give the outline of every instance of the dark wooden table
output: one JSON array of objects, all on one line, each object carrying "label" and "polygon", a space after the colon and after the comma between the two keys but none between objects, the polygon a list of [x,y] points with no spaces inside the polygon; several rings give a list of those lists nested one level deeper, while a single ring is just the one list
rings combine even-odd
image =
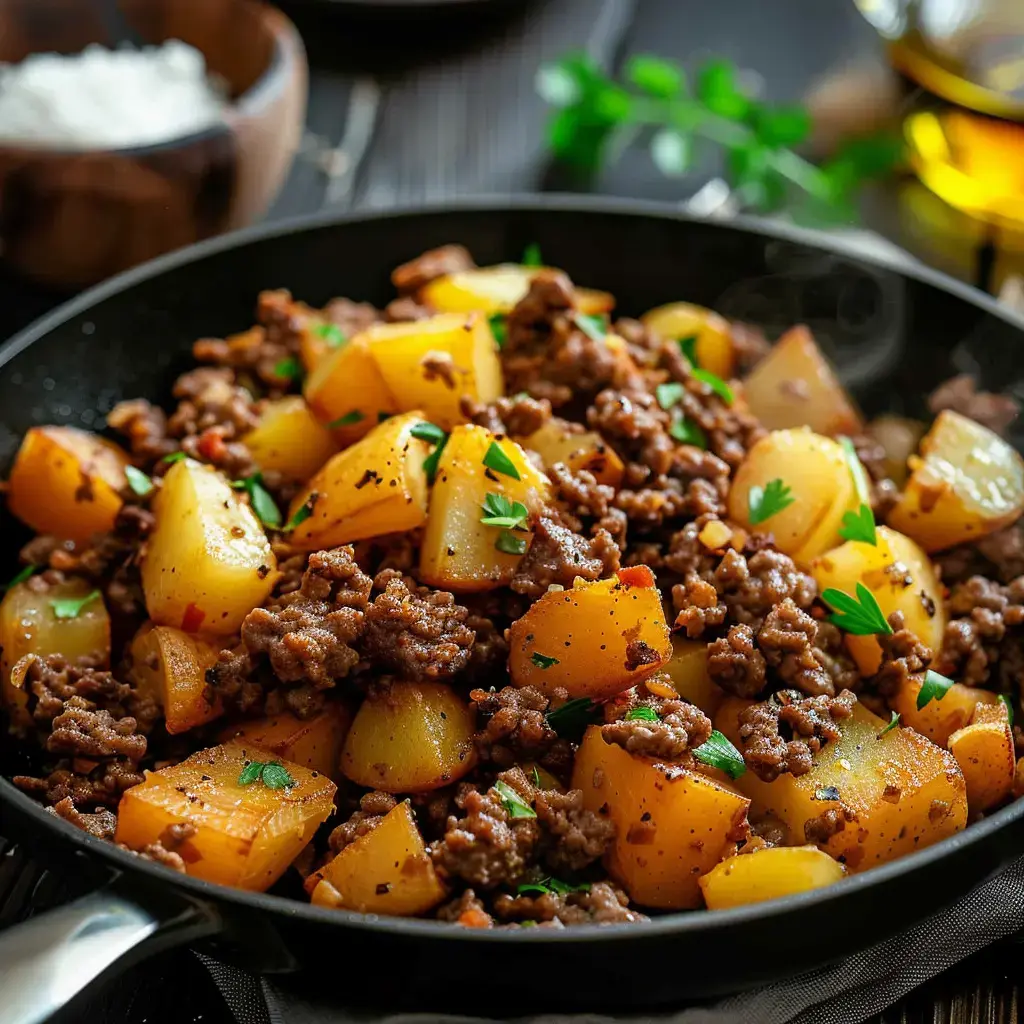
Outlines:
[{"label": "dark wooden table", "polygon": [[[545,163],[543,139],[544,109],[532,82],[539,62],[582,48],[612,68],[633,53],[649,52],[689,62],[711,54],[723,55],[763,77],[765,98],[782,101],[803,98],[821,79],[842,69],[875,69],[883,62],[878,41],[848,0],[734,0],[698,5],[687,0],[495,0],[473,4],[420,5],[420,11],[379,13],[326,0],[294,0],[282,4],[300,26],[310,54],[311,80],[308,129],[318,140],[297,163],[268,217],[280,218],[325,208],[383,207],[471,194],[498,194],[565,186],[567,181]],[[229,1024],[234,1020],[202,966],[189,951],[155,957],[78,999],[59,1020],[97,1024]],[[1004,1024],[1018,1019],[1021,946],[1008,942],[982,951],[910,995],[877,1021],[943,1024]],[[595,184],[599,192],[680,200],[716,170],[704,161],[687,179],[668,181],[659,176],[643,153],[630,153]],[[3,854],[0,839],[0,926],[61,897],[60,883]],[[7,336],[62,298],[0,273],[0,336]],[[890,199],[883,196],[869,206],[869,225],[908,245]],[[971,278],[971,259],[952,266],[937,252],[933,261]],[[333,149],[330,176],[322,170],[324,149]]]}]

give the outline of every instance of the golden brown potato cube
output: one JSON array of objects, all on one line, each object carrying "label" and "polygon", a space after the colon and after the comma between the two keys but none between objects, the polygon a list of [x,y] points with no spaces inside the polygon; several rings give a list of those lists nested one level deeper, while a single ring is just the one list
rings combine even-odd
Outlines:
[{"label": "golden brown potato cube", "polygon": [[845,874],[844,867],[826,853],[814,846],[764,848],[729,858],[698,879],[707,907],[712,910],[722,909],[774,899],[830,885],[842,879]]},{"label": "golden brown potato cube", "polygon": [[292,518],[312,500],[312,513],[289,534],[290,543],[301,550],[314,551],[384,534],[404,532],[422,525],[426,519],[428,495],[427,479],[423,464],[430,450],[426,442],[412,436],[412,429],[425,418],[417,411],[390,418],[375,428],[364,438],[331,458],[295,499],[289,512]]},{"label": "golden brown potato cube", "polygon": [[991,704],[998,703],[998,695],[991,691],[956,683],[947,689],[940,699],[933,699],[919,709],[916,703],[923,683],[918,679],[909,676],[901,682],[890,701],[892,709],[900,715],[901,724],[912,728],[942,747],[946,747],[950,736],[970,723],[978,703]]},{"label": "golden brown potato cube", "polygon": [[672,658],[664,668],[671,680],[672,686],[681,698],[697,706],[709,716],[713,716],[724,697],[724,693],[710,678],[707,667],[707,643],[674,635],[672,639]]},{"label": "golden brown potato cube", "polygon": [[608,698],[633,686],[667,664],[672,652],[668,626],[652,571],[644,565],[622,569],[611,579],[589,582],[578,578],[571,589],[547,592],[510,626],[510,671],[515,686],[533,686],[551,695],[556,688],[564,688],[571,697]]},{"label": "golden brown potato cube", "polygon": [[25,435],[10,473],[7,489],[7,503],[11,512],[38,532],[82,543],[87,542],[95,534],[110,531],[123,502],[119,492],[126,486],[125,467],[130,463],[127,454],[115,444],[91,433],[71,427],[47,426],[31,428]]},{"label": "golden brown potato cube", "polygon": [[557,463],[564,463],[574,472],[585,470],[593,474],[598,483],[618,488],[621,483],[624,467],[621,459],[612,447],[605,442],[598,433],[592,431],[574,432],[568,429],[565,421],[551,420],[535,432],[522,440],[523,446],[538,453],[548,468]]},{"label": "golden brown potato cube", "polygon": [[582,790],[585,808],[608,816],[616,827],[616,839],[604,862],[610,874],[625,888],[631,899],[644,906],[672,910],[697,908],[701,903],[699,878],[736,849],[736,842],[745,836],[749,800],[730,785],[681,767],[661,764],[632,755],[619,746],[605,742],[598,727],[589,727],[575,759],[572,787]]},{"label": "golden brown potato cube", "polygon": [[837,379],[831,367],[820,351],[810,331],[804,326],[795,326],[784,334],[765,357],[761,359],[744,382],[744,390],[750,412],[768,429],[775,430],[804,426],[824,435],[855,435],[863,429],[863,422],[857,409]]},{"label": "golden brown potato cube", "polygon": [[[966,788],[963,775],[951,754],[909,728],[886,729],[887,723],[858,703],[851,718],[840,721],[841,739],[824,745],[810,772],[797,776],[786,774],[769,783],[747,770],[735,783],[751,800],[756,821],[767,814],[783,823],[796,842],[814,835],[806,828],[827,810],[845,807],[857,819],[819,846],[855,873],[930,845],[965,828],[967,816]],[[742,750],[738,735],[737,715],[748,702],[727,698],[715,718],[715,726]]]},{"label": "golden brown potato cube", "polygon": [[998,700],[995,704],[977,704],[970,724],[956,731],[949,737],[948,748],[958,762],[966,781],[968,806],[973,814],[991,809],[1006,800],[1012,792],[1016,765],[1014,740],[1006,706]]},{"label": "golden brown potato cube", "polygon": [[479,313],[443,314],[419,321],[374,325],[358,337],[365,340],[388,389],[402,410],[422,409],[427,419],[446,430],[467,420],[459,406],[464,396],[484,403],[493,401],[503,393],[502,373],[496,344],[486,317]]},{"label": "golden brown potato cube", "polygon": [[[32,724],[27,712],[28,695],[21,687],[20,680],[12,681],[12,670],[19,661],[30,654],[43,658],[58,654],[73,663],[85,657],[99,667],[108,667],[111,647],[110,620],[102,597],[85,580],[73,578],[38,589],[38,583],[22,582],[9,588],[0,605],[0,669],[3,700],[14,723],[20,728]],[[59,618],[53,603],[80,601],[92,592],[95,596],[81,606],[76,615]]]},{"label": "golden brown potato cube", "polygon": [[425,913],[443,900],[447,894],[436,874],[407,801],[391,810],[375,829],[346,846],[313,877],[320,879],[310,893],[313,905],[390,916],[412,916]]},{"label": "golden brown potato cube", "polygon": [[183,762],[146,774],[144,782],[126,791],[119,804],[116,840],[137,851],[157,841],[165,829],[174,824],[192,824],[198,831],[177,850],[185,862],[188,875],[250,891],[264,891],[275,882],[309,842],[319,825],[333,812],[334,784],[325,776],[287,761],[281,764],[295,784],[273,789],[260,778],[244,786],[240,781],[243,771],[254,762],[271,763],[274,755],[250,744],[235,741],[192,754]]},{"label": "golden brown potato cube", "polygon": [[320,424],[301,396],[289,396],[267,402],[262,412],[259,425],[242,439],[262,472],[277,472],[290,481],[306,481],[338,450],[330,432]]},{"label": "golden brown potato cube", "polygon": [[[848,541],[819,557],[812,563],[811,570],[821,594],[831,587],[853,595],[859,581],[873,593],[885,617],[898,610],[903,613],[905,626],[933,650],[940,650],[946,622],[945,604],[942,587],[930,559],[912,540],[889,527],[877,527],[876,532],[877,545],[861,541]],[[857,636],[847,634],[845,643],[863,674],[870,675],[877,671],[882,652],[874,635]]]},{"label": "golden brown potato cube", "polygon": [[147,609],[153,622],[193,633],[200,632],[221,636],[237,632],[245,616],[267,598],[277,578],[277,563],[258,518],[214,468],[186,458],[172,465],[154,502],[156,524],[142,558],[141,573]]},{"label": "golden brown potato cube", "polygon": [[[441,455],[430,500],[430,512],[423,538],[420,555],[420,577],[424,583],[458,592],[468,592],[493,589],[511,581],[523,552],[503,551],[496,546],[508,531],[482,522],[485,502],[490,494],[524,505],[527,510],[541,508],[550,490],[547,478],[535,468],[520,446],[506,438],[499,438],[483,427],[463,424],[453,430]],[[493,444],[512,465],[519,478],[490,469],[484,461]],[[524,530],[515,530],[513,538],[529,544],[530,534]]]},{"label": "golden brown potato cube", "polygon": [[206,681],[206,672],[217,662],[221,644],[209,642],[171,627],[146,624],[137,633],[131,645],[132,670],[139,692],[155,700],[163,710],[167,732],[173,734],[182,733],[214,719],[224,712],[220,697],[211,692]]},{"label": "golden brown potato cube", "polygon": [[1024,461],[1014,448],[993,432],[956,412],[942,411],[920,444],[920,456],[910,458],[911,475],[896,507],[889,513],[888,522],[915,540],[928,552],[936,551],[992,533],[1015,521],[1024,509]]},{"label": "golden brown potato cube", "polygon": [[[860,501],[845,451],[839,443],[805,428],[774,431],[757,442],[750,450],[734,476],[728,499],[729,514],[732,519],[751,528],[773,533],[778,548],[802,565],[842,542],[838,534],[845,512],[858,510]],[[757,494],[770,494],[769,485],[778,488],[779,482],[789,489],[790,504],[759,522],[754,510],[762,508]]]},{"label": "golden brown potato cube", "polygon": [[270,752],[279,759],[297,764],[331,778],[337,777],[339,756],[353,718],[353,713],[346,703],[332,701],[314,718],[300,719],[289,711],[236,723],[222,730],[219,739],[223,742],[234,740],[259,747]]},{"label": "golden brown potato cube", "polygon": [[317,419],[331,431],[335,441],[342,446],[349,445],[366,435],[385,417],[398,411],[399,407],[386,385],[375,360],[370,354],[368,343],[361,334],[339,347],[329,352],[309,375],[303,388],[305,400]]},{"label": "golden brown potato cube", "polygon": [[641,317],[642,323],[665,341],[677,341],[691,337],[695,338],[695,353],[697,366],[727,380],[735,374],[736,360],[731,327],[728,321],[710,309],[684,302],[675,302],[652,309]]},{"label": "golden brown potato cube", "polygon": [[476,762],[473,740],[475,718],[465,701],[446,685],[432,682],[395,682],[386,690],[369,694],[360,707],[346,738],[341,760],[342,773],[357,784],[393,793],[421,792],[447,785],[464,776]]}]

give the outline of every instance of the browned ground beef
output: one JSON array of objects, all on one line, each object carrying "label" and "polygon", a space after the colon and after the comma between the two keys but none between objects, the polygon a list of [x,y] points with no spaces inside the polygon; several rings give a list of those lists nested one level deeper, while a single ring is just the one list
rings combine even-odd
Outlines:
[{"label": "browned ground beef", "polygon": [[962,374],[946,381],[929,396],[929,409],[936,414],[946,409],[955,411],[987,427],[998,434],[1004,434],[1020,413],[1020,403],[1012,396],[978,391],[976,383],[970,375]]},{"label": "browned ground beef", "polygon": [[833,695],[835,691],[832,677],[827,670],[816,646],[818,627],[817,621],[798,607],[791,598],[787,598],[772,609],[758,632],[757,641],[767,664],[773,670],[783,688],[795,688],[810,696]]},{"label": "browned ground beef", "polygon": [[[684,701],[647,696],[643,700],[617,709],[617,719],[600,727],[604,742],[617,744],[631,753],[664,761],[678,761],[684,759],[692,750],[706,742],[712,731],[711,721],[699,708]],[[657,721],[646,718],[630,718],[629,713],[637,708],[646,708],[657,713]]]},{"label": "browned ground beef", "polygon": [[398,292],[403,294],[415,292],[439,277],[473,268],[475,264],[469,252],[461,245],[449,244],[426,252],[414,259],[396,268],[392,273],[392,282]]},{"label": "browned ground beef", "polygon": [[765,686],[767,675],[765,658],[755,645],[755,634],[749,625],[739,624],[730,627],[727,636],[713,641],[708,648],[708,670],[710,678],[725,691],[740,697],[752,698],[758,695]]}]

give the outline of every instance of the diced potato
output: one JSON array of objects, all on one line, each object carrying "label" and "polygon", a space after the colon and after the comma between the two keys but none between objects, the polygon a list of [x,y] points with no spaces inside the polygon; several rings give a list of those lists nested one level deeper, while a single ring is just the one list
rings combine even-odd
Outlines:
[{"label": "diced potato", "polygon": [[684,302],[675,302],[652,309],[640,317],[644,325],[666,341],[675,341],[690,337],[696,337],[695,353],[698,366],[728,380],[735,374],[736,360],[730,323],[710,309]]},{"label": "diced potato", "polygon": [[387,419],[357,443],[332,457],[294,500],[290,512],[291,517],[316,494],[311,515],[288,534],[290,543],[300,549],[310,551],[330,548],[353,541],[393,532],[402,532],[421,526],[426,519],[428,495],[427,479],[423,464],[430,450],[426,442],[412,436],[411,431],[425,417],[418,411]]},{"label": "diced potato", "polygon": [[724,697],[724,693],[710,678],[707,668],[707,643],[674,635],[672,639],[672,658],[664,668],[670,677],[674,688],[681,698],[697,706],[709,716],[713,716]]},{"label": "diced potato", "polygon": [[744,389],[750,411],[770,430],[804,426],[824,435],[857,434],[864,428],[861,416],[820,351],[809,330],[804,326],[795,326],[785,333],[766,356],[758,363],[744,382]]},{"label": "diced potato", "polygon": [[891,699],[891,708],[900,715],[901,724],[912,728],[940,746],[946,747],[951,735],[968,724],[972,718],[977,704],[998,704],[998,696],[991,691],[954,683],[940,699],[932,699],[921,709],[917,709],[917,700],[922,684],[920,680],[910,677],[903,681]]},{"label": "diced potato", "polygon": [[[541,268],[514,264],[501,264],[491,267],[475,268],[446,275],[427,284],[418,294],[419,300],[442,312],[459,313],[477,311],[488,313],[509,312],[528,291],[530,281]],[[611,312],[615,303],[614,297],[608,293],[578,287],[574,289],[579,311],[592,315]]]},{"label": "diced potato", "polygon": [[119,804],[116,841],[138,851],[155,842],[169,825],[191,823],[199,831],[178,848],[190,876],[251,891],[263,891],[271,887],[312,838],[318,826],[333,812],[334,783],[327,777],[291,762],[282,763],[296,784],[274,790],[259,779],[243,787],[239,781],[242,771],[252,761],[270,762],[274,755],[257,747],[236,741],[194,753],[182,762],[147,774],[144,782],[126,791]]},{"label": "diced potato", "polygon": [[[549,481],[535,468],[519,445],[506,438],[499,439],[483,427],[464,424],[454,429],[441,456],[431,497],[430,512],[420,552],[420,577],[424,583],[458,592],[489,590],[508,584],[522,556],[501,551],[495,546],[502,534],[501,529],[481,523],[485,499],[489,493],[505,496],[509,502],[520,502],[529,510],[538,509],[548,497]],[[490,469],[482,462],[492,443],[496,443],[516,468],[520,479]],[[530,533],[517,531],[515,536],[529,542]]]},{"label": "diced potato", "polygon": [[317,317],[307,318],[301,329],[301,335],[299,343],[299,357],[307,374],[312,374],[323,360],[335,350],[345,344],[347,339],[340,327]]},{"label": "diced potato", "polygon": [[387,388],[401,410],[422,409],[427,419],[445,429],[466,421],[460,407],[462,397],[490,403],[503,393],[502,373],[496,344],[486,317],[479,313],[451,313],[418,321],[374,325],[357,337],[365,341]]},{"label": "diced potato", "polygon": [[219,717],[224,711],[219,696],[211,693],[206,680],[206,671],[215,664],[219,656],[220,644],[212,643],[169,626],[157,626],[147,623],[138,632],[131,645],[132,673],[140,692],[153,698],[163,710],[167,732],[174,734],[181,733]]},{"label": "diced potato", "polygon": [[901,486],[905,483],[908,472],[907,462],[916,450],[925,430],[925,425],[919,421],[893,415],[886,414],[878,417],[870,422],[867,428],[868,434],[880,443],[885,451],[885,475]]},{"label": "diced potato", "polygon": [[[831,587],[854,595],[857,582],[862,583],[874,594],[885,617],[898,610],[903,613],[905,625],[926,645],[936,652],[940,648],[947,619],[942,587],[928,556],[909,538],[888,527],[877,527],[877,545],[859,541],[848,541],[812,562],[811,571],[821,592]],[[847,634],[846,644],[862,673],[869,675],[876,672],[881,659],[881,650],[874,636],[858,636]]]},{"label": "diced potato", "polygon": [[[805,428],[773,431],[753,446],[735,474],[728,498],[729,515],[734,520],[754,529],[769,531],[774,535],[777,547],[803,565],[841,542],[838,532],[845,512],[858,509],[860,502],[846,454],[839,443]],[[757,525],[751,523],[750,492],[755,486],[765,490],[773,480],[780,480],[790,491],[793,502]]]},{"label": "diced potato", "polygon": [[306,481],[338,450],[330,432],[319,423],[301,396],[288,396],[268,403],[262,413],[259,425],[242,439],[261,470],[275,472],[292,481]]},{"label": "diced potato", "polygon": [[[930,845],[965,828],[967,816],[966,785],[953,755],[911,729],[897,727],[885,732],[888,723],[857,704],[852,717],[840,722],[841,739],[824,745],[811,771],[799,776],[785,775],[766,783],[749,770],[736,781],[737,788],[751,798],[754,818],[770,815],[783,823],[797,842],[806,836],[806,826],[829,808],[839,806],[828,798],[834,787],[842,804],[857,817],[821,847],[855,873]],[[740,748],[737,714],[748,702],[727,697],[715,718],[715,726]]]},{"label": "diced potato", "polygon": [[157,522],[142,558],[141,573],[147,609],[153,622],[193,632],[229,635],[237,631],[248,612],[264,603],[277,578],[277,563],[264,532],[252,510],[240,500],[222,476],[210,466],[186,459],[176,462],[165,475],[163,485],[153,504]]},{"label": "diced potato", "polygon": [[46,426],[31,428],[25,435],[11,470],[7,491],[7,503],[10,511],[38,532],[82,543],[89,541],[94,534],[110,531],[123,502],[119,492],[126,486],[125,467],[130,463],[127,454],[114,443],[91,433],[71,427]]},{"label": "diced potato", "polygon": [[1014,740],[1006,706],[1001,702],[977,704],[971,723],[953,733],[948,739],[948,748],[960,766],[966,782],[968,806],[973,814],[991,809],[1006,800],[1012,792],[1016,765]]},{"label": "diced potato", "polygon": [[917,541],[927,551],[936,551],[986,535],[1012,523],[1024,509],[1024,461],[1014,448],[993,432],[956,412],[947,410],[940,413],[920,445],[920,456],[910,459],[911,475],[898,503],[888,516],[888,522]]},{"label": "diced potato", "polygon": [[722,909],[774,899],[830,885],[844,878],[845,870],[841,864],[815,846],[769,847],[732,857],[720,863],[698,880],[707,906],[711,910]]},{"label": "diced potato", "polygon": [[561,461],[574,472],[585,470],[593,474],[598,483],[618,488],[621,482],[624,470],[623,462],[614,449],[604,441],[598,433],[591,431],[574,433],[566,428],[565,421],[551,420],[532,434],[521,440],[524,446],[540,455],[547,468]]},{"label": "diced potato", "polygon": [[367,435],[380,421],[381,417],[397,412],[399,407],[386,385],[376,360],[372,357],[365,337],[359,335],[340,347],[328,353],[306,379],[303,391],[305,399],[317,419],[331,430],[335,441],[343,447]]},{"label": "diced potato", "polygon": [[313,905],[390,916],[412,916],[425,913],[443,900],[447,894],[436,874],[407,801],[397,805],[374,830],[346,846],[314,876],[320,879],[310,893]]},{"label": "diced potato", "polygon": [[589,728],[576,756],[572,785],[582,791],[585,808],[609,816],[616,827],[616,839],[604,861],[609,873],[624,887],[632,899],[644,906],[666,909],[691,909],[701,905],[699,878],[736,849],[736,843],[744,834],[749,801],[731,785],[713,780],[704,774],[630,755],[621,746],[605,743],[598,727]]},{"label": "diced potato", "polygon": [[28,695],[11,677],[13,667],[28,654],[44,658],[58,653],[73,663],[83,657],[93,658],[101,668],[109,665],[111,647],[110,620],[102,597],[98,595],[83,606],[75,617],[61,619],[56,616],[51,602],[62,599],[82,599],[93,589],[85,580],[72,578],[40,591],[25,582],[9,587],[0,606],[0,691],[13,723],[20,728],[32,723],[27,713]]},{"label": "diced potato", "polygon": [[219,738],[223,742],[234,740],[269,751],[277,758],[297,764],[331,778],[336,776],[340,754],[353,718],[352,710],[342,702],[332,701],[315,717],[303,720],[287,712],[233,724],[222,731]]},{"label": "diced potato", "polygon": [[344,775],[358,784],[389,792],[421,792],[445,786],[463,777],[476,762],[473,740],[475,719],[466,702],[444,683],[395,682],[385,692],[369,694],[360,707],[346,738],[340,767]]},{"label": "diced potato", "polygon": [[653,574],[645,565],[620,570],[615,578],[591,582],[577,578],[574,587],[561,591],[548,591],[511,625],[509,669],[514,685],[533,686],[549,694],[561,686],[572,697],[607,698],[633,686],[665,666],[672,653],[669,630]]}]

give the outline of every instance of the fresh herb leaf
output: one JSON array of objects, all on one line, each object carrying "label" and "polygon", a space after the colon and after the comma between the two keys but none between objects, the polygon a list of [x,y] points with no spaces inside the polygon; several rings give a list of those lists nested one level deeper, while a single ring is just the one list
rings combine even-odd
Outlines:
[{"label": "fresh herb leaf", "polygon": [[507,315],[503,313],[493,313],[488,318],[489,324],[496,343],[499,349],[503,347],[507,339]]},{"label": "fresh herb leaf", "polygon": [[626,63],[624,70],[626,80],[649,95],[663,99],[670,99],[680,94],[685,88],[685,79],[681,69],[673,63],[650,55],[641,54],[630,58]]},{"label": "fresh herb leaf", "polygon": [[677,339],[680,350],[690,364],[692,368],[699,368],[696,351],[698,339],[697,334]]},{"label": "fresh herb leaf", "polygon": [[238,780],[238,785],[247,786],[261,780],[269,789],[278,789],[289,788],[296,785],[296,781],[284,766],[275,761],[267,763],[256,761],[250,761],[243,768]]},{"label": "fresh herb leaf", "polygon": [[537,818],[536,813],[532,807],[525,803],[517,791],[500,779],[494,782],[493,787],[497,793],[503,806],[511,819],[520,819]]},{"label": "fresh herb leaf", "polygon": [[542,654],[538,652],[533,652],[531,656],[531,662],[540,669],[545,670],[555,665],[559,664],[559,659]]},{"label": "fresh herb leaf", "polygon": [[509,529],[515,529],[521,527],[528,516],[528,511],[525,505],[519,502],[510,502],[508,498],[501,494],[491,492],[486,495],[483,506],[484,515],[480,521],[483,525],[494,526]]},{"label": "fresh herb leaf", "polygon": [[660,721],[658,714],[652,708],[645,706],[639,706],[628,711],[625,717],[624,721],[633,721],[637,720],[648,721]]},{"label": "fresh herb leaf", "polygon": [[1009,695],[1005,694],[1000,694],[999,699],[1006,709],[1010,726],[1012,729],[1014,722],[1014,710],[1012,701]]},{"label": "fresh herb leaf", "polygon": [[757,486],[752,486],[748,493],[748,518],[751,525],[759,525],[791,505],[795,502],[791,489],[778,477],[769,481],[764,488]]},{"label": "fresh herb leaf", "polygon": [[149,476],[134,466],[129,465],[125,467],[125,475],[129,486],[134,493],[140,496],[144,496],[150,493],[153,487],[153,482]]},{"label": "fresh herb leaf", "polygon": [[347,413],[328,423],[326,428],[331,429],[354,425],[365,419],[365,414],[358,410],[352,410]]},{"label": "fresh herb leaf", "polygon": [[27,564],[4,586],[3,590],[8,590],[16,586],[30,578],[40,567],[34,564]]},{"label": "fresh herb leaf", "polygon": [[306,500],[295,512],[284,526],[284,531],[292,531],[308,519],[312,514],[316,502],[319,498],[319,494],[313,491]]},{"label": "fresh herb leaf", "polygon": [[503,529],[499,534],[494,546],[497,550],[509,555],[524,555],[527,549],[527,543],[525,538],[519,537],[509,529]]},{"label": "fresh herb leaf", "polygon": [[939,673],[929,669],[926,673],[917,697],[916,704],[918,710],[922,709],[933,700],[942,700],[955,681]]},{"label": "fresh herb leaf", "polygon": [[76,618],[85,607],[101,596],[99,590],[94,590],[80,598],[62,598],[52,599],[49,603],[57,619],[63,620]]},{"label": "fresh herb leaf", "polygon": [[378,411],[377,416],[377,422],[378,424],[382,423],[391,418],[392,414],[388,412],[382,411]]},{"label": "fresh herb leaf", "polygon": [[600,708],[587,696],[570,700],[553,710],[547,712],[545,717],[549,726],[562,738],[576,742],[581,738],[588,725],[595,723],[600,719]]},{"label": "fresh herb leaf", "polygon": [[421,421],[413,426],[409,432],[412,436],[433,444],[440,444],[446,437],[445,431],[433,423],[426,421]]},{"label": "fresh herb leaf", "polygon": [[875,596],[860,581],[856,585],[856,598],[835,588],[826,589],[822,594],[822,599],[835,611],[828,619],[841,629],[852,635],[892,634],[893,631],[881,610]]},{"label": "fresh herb leaf", "polygon": [[708,444],[706,434],[699,425],[686,417],[680,415],[675,418],[669,428],[669,435],[681,443],[695,446],[705,450]]},{"label": "fresh herb leaf", "polygon": [[703,763],[715,768],[723,770],[733,779],[740,777],[747,769],[742,755],[720,731],[714,730],[707,741],[693,751],[694,756]]},{"label": "fresh herb leaf", "polygon": [[878,735],[879,739],[895,728],[899,725],[900,719],[900,714],[892,710],[891,717],[889,722]]},{"label": "fresh herb leaf", "polygon": [[537,788],[542,788],[542,782],[538,768],[535,764],[531,770],[531,778],[533,785]]},{"label": "fresh herb leaf", "polygon": [[586,882],[574,885],[552,877],[542,878],[539,882],[520,884],[517,888],[517,895],[536,894],[540,895],[553,894],[563,895],[578,892],[585,893],[590,891],[592,885]]},{"label": "fresh herb leaf", "polygon": [[164,456],[160,461],[167,464],[172,464],[178,462],[187,458],[187,454],[183,451],[176,451]]},{"label": "fresh herb leaf", "polygon": [[539,244],[534,241],[525,247],[522,257],[521,264],[526,267],[538,268],[543,266],[543,261]]},{"label": "fresh herb leaf", "polygon": [[678,382],[667,382],[656,385],[655,394],[658,403],[662,409],[669,410],[680,401],[685,391],[684,385]]},{"label": "fresh herb leaf", "polygon": [[242,786],[250,785],[260,779],[264,767],[264,763],[257,761],[249,761],[243,768],[238,780],[238,784]]},{"label": "fresh herb leaf", "polygon": [[734,402],[734,394],[730,386],[718,376],[708,371],[695,366],[691,371],[691,376],[711,388],[728,406]]},{"label": "fresh herb leaf", "polygon": [[813,800],[824,801],[836,801],[840,800],[840,790],[835,786],[823,786],[816,789],[813,796]]},{"label": "fresh herb leaf", "polygon": [[[442,438],[438,441],[434,449],[425,459],[423,463],[423,468],[425,472],[429,483],[432,485],[435,479],[441,455],[445,448],[448,441],[449,434],[444,434]],[[428,427],[432,424],[426,424]]]},{"label": "fresh herb leaf", "polygon": [[314,327],[314,333],[326,341],[330,347],[335,348],[339,347],[347,341],[346,337],[338,325],[331,323],[323,323]]},{"label": "fresh herb leaf", "polygon": [[870,505],[870,490],[866,472],[857,454],[855,446],[849,437],[843,436],[838,439],[844,453],[855,487],[855,492],[860,503],[866,505]]},{"label": "fresh herb leaf", "polygon": [[298,359],[292,355],[276,363],[273,372],[276,377],[292,380],[297,380],[302,376],[303,370],[302,366]]},{"label": "fresh herb leaf", "polygon": [[243,489],[248,493],[253,510],[263,524],[272,528],[280,528],[282,521],[281,513],[269,492],[263,487],[261,474],[257,472],[239,481],[233,482],[232,486],[238,489]]},{"label": "fresh herb leaf", "polygon": [[573,317],[576,326],[592,340],[596,342],[603,342],[607,335],[607,326],[603,317],[576,312]]},{"label": "fresh herb leaf", "polygon": [[873,512],[870,506],[862,503],[857,511],[848,511],[843,515],[842,524],[838,531],[839,536],[846,540],[862,542],[877,546],[876,526]]},{"label": "fresh herb leaf", "polygon": [[494,471],[508,476],[516,480],[521,480],[521,474],[512,461],[496,441],[491,441],[483,459],[483,465]]}]

